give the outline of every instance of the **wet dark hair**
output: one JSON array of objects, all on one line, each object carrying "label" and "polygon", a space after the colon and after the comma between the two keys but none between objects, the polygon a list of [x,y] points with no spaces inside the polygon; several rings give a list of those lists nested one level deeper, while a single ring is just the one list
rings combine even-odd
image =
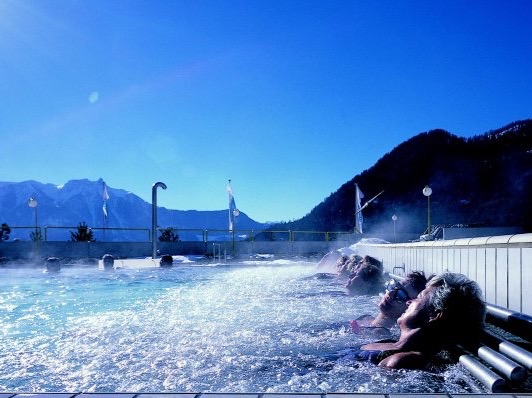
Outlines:
[{"label": "wet dark hair", "polygon": [[429,296],[429,303],[431,312],[435,313],[439,311],[445,314],[445,323],[439,326],[442,334],[445,335],[447,340],[457,342],[471,342],[477,339],[484,324],[485,314],[486,310],[482,292],[478,284],[474,281],[461,274],[448,272],[431,279],[426,287],[434,287]]},{"label": "wet dark hair", "polygon": [[361,260],[376,267],[382,272],[383,270],[383,266],[382,262],[373,257],[367,255]]},{"label": "wet dark hair", "polygon": [[376,266],[372,264],[363,264],[357,271],[356,276],[359,276],[363,281],[368,282],[376,283],[377,282],[382,282],[382,273],[380,269]]},{"label": "wet dark hair", "polygon": [[384,289],[384,283],[383,274],[381,270],[376,266],[368,263],[363,263],[352,276],[351,281],[355,278],[359,278],[364,284],[364,286],[356,289],[350,286],[351,283],[348,282],[348,290],[353,294],[376,294],[380,292]]},{"label": "wet dark hair", "polygon": [[345,264],[349,259],[349,257],[345,255],[341,255],[343,256],[339,257],[336,263],[337,266],[340,266]]},{"label": "wet dark hair", "polygon": [[428,280],[423,271],[414,271],[408,274],[407,274],[404,280],[409,282],[413,288],[414,289],[418,292],[418,294],[423,290],[424,290],[428,281]]}]

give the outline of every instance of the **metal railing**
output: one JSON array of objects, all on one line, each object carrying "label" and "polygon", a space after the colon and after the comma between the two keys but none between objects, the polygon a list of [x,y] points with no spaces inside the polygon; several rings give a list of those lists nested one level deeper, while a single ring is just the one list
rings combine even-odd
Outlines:
[{"label": "metal railing", "polygon": [[[41,227],[37,226],[9,226],[9,227],[11,231],[9,240],[42,240],[43,238],[41,232]],[[27,234],[27,239],[22,239],[18,236],[17,231],[18,230],[26,230],[30,231]],[[31,236],[35,237],[37,238],[31,238],[33,237]]]},{"label": "metal railing", "polygon": [[[151,232],[149,228],[102,228],[97,227],[93,228],[88,228],[88,230],[95,232],[101,231],[104,239],[97,239],[105,242],[105,236],[107,232],[120,231],[120,232],[141,231],[147,233],[147,241],[151,241]],[[72,227],[50,226],[44,226],[44,240],[48,242],[48,231],[59,230],[67,230],[70,232],[74,232],[78,230],[78,227]]]},{"label": "metal railing", "polygon": [[[186,228],[182,229],[171,227],[174,233],[178,235],[180,241],[185,242],[200,241],[204,242],[221,241],[282,241],[286,242],[309,241],[348,241],[354,239],[353,232],[325,231],[268,230],[262,230],[258,231],[250,230],[199,229]],[[116,242],[120,241],[143,242],[152,242],[152,234],[149,228],[126,227],[122,228],[111,227],[107,228],[97,227],[87,229],[92,232],[95,240],[101,242]],[[31,233],[35,232],[44,241],[71,241],[71,233],[78,232],[78,226],[44,226],[44,232],[41,236],[41,226],[10,226],[12,231],[10,240],[31,240]],[[12,232],[24,230],[29,232],[25,235]],[[161,232],[167,229],[159,227],[155,231]]]}]

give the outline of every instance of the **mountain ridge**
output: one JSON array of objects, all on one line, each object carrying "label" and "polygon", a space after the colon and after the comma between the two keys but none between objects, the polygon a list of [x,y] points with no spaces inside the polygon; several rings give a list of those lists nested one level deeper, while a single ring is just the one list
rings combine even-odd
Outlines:
[{"label": "mountain ridge", "polygon": [[[106,187],[109,197],[105,204],[108,217],[104,220],[103,203],[104,180],[100,179],[96,181],[85,179],[67,181],[64,185],[57,185],[30,180],[21,182],[0,182],[0,222],[4,222],[11,226],[24,227],[35,227],[35,218],[37,214],[39,227],[76,227],[80,222],[84,222],[92,229],[109,228],[151,229],[152,205],[132,193],[118,188]],[[173,210],[158,206],[158,223],[161,228],[171,227],[181,229],[210,230],[228,230],[228,210],[203,211],[199,210]],[[241,211],[236,222],[236,228],[246,230],[263,230],[267,225],[253,220]],[[28,240],[28,231],[19,233],[14,228],[10,237]],[[38,202],[36,213],[28,207],[28,199],[33,196]],[[121,237],[127,240],[130,236],[122,234]]]},{"label": "mountain ridge", "polygon": [[[270,224],[256,222],[241,212],[235,229],[259,231],[266,228],[278,230],[353,231],[355,224],[355,182],[366,195],[365,201],[384,190],[382,194],[364,210],[364,231],[376,235],[384,229],[389,236],[392,215],[397,215],[397,232],[422,233],[427,227],[427,198],[420,193],[426,184],[434,190],[430,200],[432,224],[470,224],[494,227],[519,227],[526,231],[532,231],[532,208],[529,204],[532,193],[532,118],[513,122],[500,128],[468,138],[459,137],[443,129],[435,129],[420,133],[401,143],[377,160],[374,165],[358,174],[338,188],[299,220]],[[103,180],[93,181],[81,179],[69,181],[60,186],[30,180],[18,183],[0,182],[0,222],[6,222],[10,225],[34,225],[33,215],[26,202],[30,196],[37,196],[40,225],[58,225],[73,226],[82,221],[95,228],[103,226],[102,204]],[[107,227],[131,228],[136,227],[150,228],[151,222],[151,205],[132,193],[121,189],[108,187],[110,198],[107,203],[108,214]],[[171,210],[159,206],[158,215],[159,226],[186,229],[228,229],[228,210],[205,211],[197,210]]]},{"label": "mountain ridge", "polygon": [[326,198],[301,219],[273,225],[274,229],[345,231],[355,229],[355,182],[366,195],[365,201],[384,190],[382,195],[363,211],[365,232],[376,234],[384,229],[388,233],[392,227],[392,214],[398,217],[396,224],[398,232],[417,231],[419,236],[427,227],[428,210],[427,199],[422,193],[424,186],[429,185],[433,191],[430,200],[432,224],[472,224],[494,227],[519,227],[526,231],[532,231],[532,211],[529,203],[532,196],[532,119],[513,122],[501,128],[469,138],[459,137],[442,129],[436,129],[421,133],[403,142],[384,155],[371,167],[355,176]]}]

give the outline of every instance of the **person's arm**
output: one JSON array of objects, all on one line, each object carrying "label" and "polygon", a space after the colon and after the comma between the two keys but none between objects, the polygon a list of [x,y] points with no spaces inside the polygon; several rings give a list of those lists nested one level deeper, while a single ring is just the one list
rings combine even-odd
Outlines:
[{"label": "person's arm", "polygon": [[425,367],[427,360],[426,356],[425,356],[419,352],[400,352],[392,355],[382,360],[378,365],[382,367],[397,369],[420,369]]}]

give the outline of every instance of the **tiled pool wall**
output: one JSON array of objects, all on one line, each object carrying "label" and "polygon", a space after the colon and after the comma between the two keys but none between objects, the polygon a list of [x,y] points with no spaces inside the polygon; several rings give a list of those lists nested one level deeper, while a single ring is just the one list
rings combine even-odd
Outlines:
[{"label": "tiled pool wall", "polygon": [[434,274],[439,274],[446,271],[461,273],[476,281],[483,290],[487,302],[516,311],[532,315],[532,302],[529,290],[532,285],[532,234],[513,235],[497,236],[476,238],[395,244],[368,244],[360,245],[361,255],[370,255],[382,261],[386,271],[396,275],[403,276],[413,271],[424,271],[427,275]]},{"label": "tiled pool wall", "polygon": [[278,394],[244,393],[142,393],[138,394],[132,393],[37,393],[12,394],[1,393],[0,398],[407,398],[411,397],[420,398],[449,398],[460,397],[513,398],[530,397],[532,394],[428,394],[378,394],[356,393],[305,394],[290,393]]}]

